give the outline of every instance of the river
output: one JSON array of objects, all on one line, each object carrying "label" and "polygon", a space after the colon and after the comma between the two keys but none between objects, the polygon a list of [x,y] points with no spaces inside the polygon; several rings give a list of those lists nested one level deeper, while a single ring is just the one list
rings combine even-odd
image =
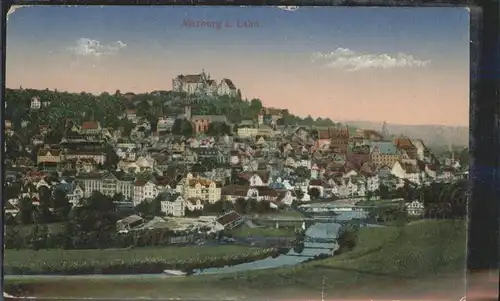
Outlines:
[{"label": "river", "polygon": [[[292,248],[287,254],[282,254],[275,258],[270,257],[252,262],[218,268],[211,268],[194,271],[193,275],[199,275],[216,274],[240,272],[246,271],[281,267],[295,265],[310,259],[315,256],[323,254],[332,254],[338,247],[336,243],[324,243],[304,242],[304,249],[300,254],[295,252]],[[335,223],[323,223],[319,222],[310,226],[306,231],[306,236],[313,238],[337,238],[341,224]],[[360,216],[360,212],[346,211],[341,211],[337,217],[338,221],[346,221]],[[367,226],[372,227],[381,225],[375,225],[367,224],[361,226]]]},{"label": "river", "polygon": [[[194,270],[192,276],[199,275],[219,274],[239,272],[289,266],[295,265],[310,259],[315,256],[323,254],[332,254],[338,247],[336,243],[323,243],[305,242],[303,252],[297,253],[292,249],[287,253],[274,258],[270,257],[252,262],[218,268],[211,268],[198,270]],[[77,275],[73,276],[55,275],[5,275],[7,279],[26,278],[47,278],[68,277],[82,279],[90,278],[94,279],[105,278],[113,279],[120,278],[143,278],[170,277],[164,274],[111,275],[97,275]],[[310,226],[306,231],[306,235],[312,238],[325,238],[329,239],[337,237],[341,224],[335,223],[325,223],[319,222]],[[340,221],[347,221],[360,216],[360,212],[349,212],[343,211],[338,213],[337,219]],[[382,225],[366,224],[361,227],[380,227]]]}]

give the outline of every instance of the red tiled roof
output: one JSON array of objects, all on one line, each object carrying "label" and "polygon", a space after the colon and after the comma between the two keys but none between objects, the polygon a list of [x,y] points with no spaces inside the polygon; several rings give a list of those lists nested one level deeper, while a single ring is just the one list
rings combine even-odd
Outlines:
[{"label": "red tiled roof", "polygon": [[223,79],[222,81],[226,83],[230,89],[236,89],[235,85],[233,83],[230,79]]},{"label": "red tiled roof", "polygon": [[415,148],[415,147],[409,138],[397,138],[396,140],[395,138],[394,144],[399,148]]},{"label": "red tiled roof", "polygon": [[256,187],[252,187],[258,191],[259,196],[264,196],[277,197],[279,196],[279,192],[274,189],[270,187],[264,186],[260,186]]},{"label": "red tiled roof", "polygon": [[217,222],[224,226],[230,223],[238,220],[242,218],[237,212],[232,211],[222,216],[217,219]]},{"label": "red tiled roof", "polygon": [[55,156],[59,156],[61,152],[61,150],[51,149],[40,149],[37,155],[40,156],[45,156],[50,152],[51,155]]},{"label": "red tiled roof", "polygon": [[147,182],[148,181],[136,180],[134,184],[136,186],[144,186]]},{"label": "red tiled roof", "polygon": [[311,181],[310,179],[309,185],[316,186],[321,186],[323,184],[321,180],[317,179],[312,179]]},{"label": "red tiled roof", "polygon": [[82,127],[84,129],[98,129],[99,127],[99,123],[97,122],[83,122]]},{"label": "red tiled roof", "polygon": [[186,83],[200,83],[203,81],[202,78],[202,74],[198,74],[194,75],[180,75],[177,77],[180,81],[181,80]]}]

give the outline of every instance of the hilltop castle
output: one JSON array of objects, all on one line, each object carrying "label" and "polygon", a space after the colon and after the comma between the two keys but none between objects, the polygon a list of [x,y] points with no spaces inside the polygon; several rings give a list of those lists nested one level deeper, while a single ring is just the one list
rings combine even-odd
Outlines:
[{"label": "hilltop castle", "polygon": [[172,80],[172,90],[176,92],[184,92],[189,94],[216,95],[222,95],[237,96],[237,90],[235,86],[231,80],[226,78],[221,80],[219,84],[215,79],[211,79],[209,74],[207,75],[202,69],[202,73],[193,75],[179,75]]}]

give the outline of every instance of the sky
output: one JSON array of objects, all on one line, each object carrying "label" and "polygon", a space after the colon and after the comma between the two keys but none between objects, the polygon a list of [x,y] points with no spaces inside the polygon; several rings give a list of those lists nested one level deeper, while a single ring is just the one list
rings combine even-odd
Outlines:
[{"label": "sky", "polygon": [[272,7],[106,6],[32,6],[19,9],[9,15],[7,23],[6,84],[10,88],[56,89],[60,91],[100,93],[120,91],[138,93],[172,89],[172,78],[180,74],[198,74],[203,70],[215,79],[230,78],[247,99],[260,98],[265,106],[282,108],[300,116],[327,117],[337,121],[356,120],[394,123],[399,124],[468,125],[469,111],[469,12],[464,8],[398,8],[302,7],[293,11]]}]

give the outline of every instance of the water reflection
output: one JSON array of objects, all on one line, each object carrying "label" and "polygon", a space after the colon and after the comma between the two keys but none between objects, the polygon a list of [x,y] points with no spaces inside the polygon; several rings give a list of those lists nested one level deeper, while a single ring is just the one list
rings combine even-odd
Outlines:
[{"label": "water reflection", "polygon": [[[280,267],[295,265],[322,254],[332,254],[338,247],[336,243],[305,242],[304,247],[302,252],[298,253],[292,248],[287,254],[281,255],[275,258],[270,257],[265,259],[259,260],[253,262],[218,268],[212,268],[200,270],[195,270],[193,274],[198,275],[229,273]],[[319,223],[319,222],[310,226],[306,231],[306,235],[312,238],[327,239],[337,238],[341,224],[337,223]],[[336,217],[340,221],[346,221],[363,216],[367,217],[365,211],[361,216],[359,211],[354,212],[342,212]],[[361,226],[376,226],[378,225],[363,224]]]}]

